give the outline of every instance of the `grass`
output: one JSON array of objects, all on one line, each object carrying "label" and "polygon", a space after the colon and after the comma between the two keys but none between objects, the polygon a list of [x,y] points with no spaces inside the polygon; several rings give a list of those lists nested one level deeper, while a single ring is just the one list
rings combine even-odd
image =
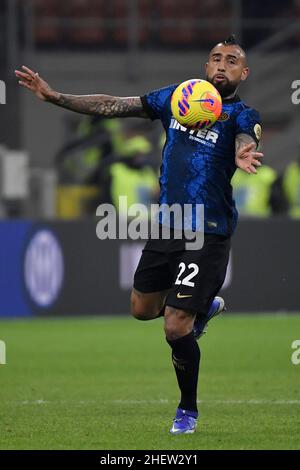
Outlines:
[{"label": "grass", "polygon": [[292,342],[300,337],[300,315],[226,315],[210,323],[208,334],[200,342],[202,355],[199,382],[199,406],[201,417],[195,435],[171,436],[168,432],[179,398],[175,376],[170,360],[169,346],[164,340],[162,319],[150,322],[141,322],[128,318],[42,319],[0,322],[0,339],[5,341],[7,348],[7,365],[0,365],[0,449],[97,449],[106,450],[145,449],[150,450],[249,449],[300,449],[300,365],[296,366],[291,363]]}]

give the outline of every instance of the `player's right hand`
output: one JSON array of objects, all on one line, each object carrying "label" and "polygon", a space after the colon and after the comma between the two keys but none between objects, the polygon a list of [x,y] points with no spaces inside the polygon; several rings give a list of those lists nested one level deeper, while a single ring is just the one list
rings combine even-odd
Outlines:
[{"label": "player's right hand", "polygon": [[36,73],[27,67],[22,65],[22,71],[14,70],[16,75],[19,80],[19,85],[24,87],[28,89],[34,93],[38,98],[44,101],[48,101],[52,99],[56,93],[51,88],[48,83],[41,78],[38,73]]}]

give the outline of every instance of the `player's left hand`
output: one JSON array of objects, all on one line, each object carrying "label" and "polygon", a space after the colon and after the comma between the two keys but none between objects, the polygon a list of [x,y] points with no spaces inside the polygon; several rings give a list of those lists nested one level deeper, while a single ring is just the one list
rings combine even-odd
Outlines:
[{"label": "player's left hand", "polygon": [[257,172],[256,167],[260,167],[262,164],[259,159],[265,155],[263,153],[255,151],[256,149],[256,144],[253,142],[238,149],[236,153],[235,161],[237,166],[241,169],[249,174],[256,174]]}]

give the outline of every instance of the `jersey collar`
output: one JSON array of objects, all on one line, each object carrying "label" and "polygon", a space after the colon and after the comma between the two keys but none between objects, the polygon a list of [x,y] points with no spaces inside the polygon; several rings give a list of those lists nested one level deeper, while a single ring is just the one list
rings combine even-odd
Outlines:
[{"label": "jersey collar", "polygon": [[241,101],[240,97],[237,95],[234,96],[234,97],[227,99],[225,98],[222,100],[224,104],[228,104],[237,102]]}]

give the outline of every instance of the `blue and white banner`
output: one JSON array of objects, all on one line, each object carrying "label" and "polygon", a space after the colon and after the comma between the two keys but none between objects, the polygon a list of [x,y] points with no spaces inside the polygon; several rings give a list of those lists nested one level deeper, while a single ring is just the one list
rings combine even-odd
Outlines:
[{"label": "blue and white banner", "polygon": [[28,301],[24,285],[24,280],[22,271],[24,252],[27,241],[33,226],[32,222],[20,221],[0,221],[0,316],[8,317],[13,316],[27,316],[32,314],[32,310]]},{"label": "blue and white banner", "polygon": [[[144,243],[130,240],[98,240],[96,233],[96,221],[48,222],[42,224],[29,221],[0,221],[0,317],[29,316],[100,315],[129,314],[130,294],[134,274]],[[265,220],[241,220],[232,242],[232,251],[226,279],[222,291],[230,312],[300,311],[299,282],[299,255],[300,221],[278,218]]]}]

